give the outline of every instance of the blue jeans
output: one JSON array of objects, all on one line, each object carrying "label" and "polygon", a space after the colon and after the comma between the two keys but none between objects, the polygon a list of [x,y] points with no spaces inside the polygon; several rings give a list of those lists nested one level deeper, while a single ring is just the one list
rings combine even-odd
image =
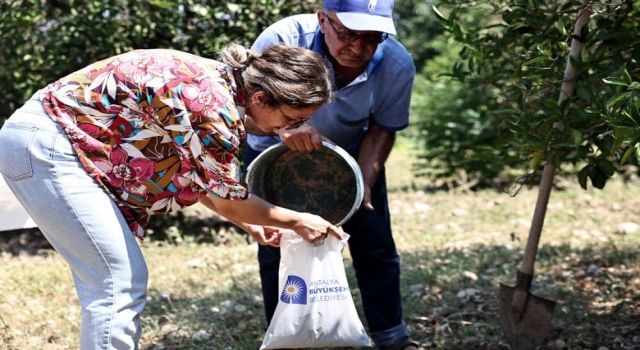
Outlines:
[{"label": "blue jeans", "polygon": [[63,257],[70,267],[82,311],[80,333],[80,349],[136,349],[141,333],[139,316],[145,305],[148,276],[148,270],[141,251],[135,238],[114,202],[82,167],[69,141],[60,128],[43,112],[40,102],[31,99],[6,121],[0,132],[0,171],[10,188],[56,251]]},{"label": "blue jeans", "polygon": [[[351,236],[348,242],[359,289],[361,293],[364,312],[372,339],[377,347],[386,347],[411,337],[402,319],[402,310],[400,290],[400,259],[392,235],[388,205],[385,174],[383,169],[372,190],[372,204],[376,210],[370,211],[360,208],[342,227]],[[266,317],[269,323],[274,313],[279,296],[278,283],[278,273],[280,258],[280,248],[259,245],[258,256]],[[245,150],[245,164],[248,165],[260,153],[247,146]]]}]

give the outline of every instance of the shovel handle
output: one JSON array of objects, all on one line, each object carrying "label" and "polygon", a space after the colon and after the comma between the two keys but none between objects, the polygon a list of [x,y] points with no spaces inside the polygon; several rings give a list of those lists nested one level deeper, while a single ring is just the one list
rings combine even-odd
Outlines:
[{"label": "shovel handle", "polygon": [[549,199],[556,168],[552,163],[547,163],[544,167],[533,217],[527,243],[525,250],[523,263],[520,269],[520,272],[526,275],[532,275],[534,270],[534,265],[542,229]]},{"label": "shovel handle", "polygon": [[551,163],[547,163],[544,168],[542,179],[540,185],[532,222],[526,247],[522,266],[517,273],[517,281],[511,303],[512,312],[514,321],[519,322],[524,313],[529,290],[532,282],[533,276],[534,265],[549,198],[550,197],[551,187],[555,173],[555,166]]}]

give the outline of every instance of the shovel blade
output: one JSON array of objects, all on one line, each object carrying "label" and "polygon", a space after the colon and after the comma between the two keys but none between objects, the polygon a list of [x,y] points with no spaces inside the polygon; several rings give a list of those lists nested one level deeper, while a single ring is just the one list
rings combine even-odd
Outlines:
[{"label": "shovel blade", "polygon": [[534,349],[541,344],[551,327],[556,302],[542,298],[528,292],[524,311],[519,320],[516,320],[511,306],[514,292],[516,288],[501,283],[499,292],[500,310],[500,325],[505,339],[513,350],[530,350]]}]

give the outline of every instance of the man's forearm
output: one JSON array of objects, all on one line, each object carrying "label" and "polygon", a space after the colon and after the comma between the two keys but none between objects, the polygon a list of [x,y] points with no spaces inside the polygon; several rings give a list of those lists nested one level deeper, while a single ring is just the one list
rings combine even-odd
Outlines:
[{"label": "man's forearm", "polygon": [[391,151],[395,140],[395,132],[383,130],[376,123],[371,123],[368,130],[363,139],[358,156],[358,163],[361,169],[365,183],[369,188],[373,187],[383,166]]}]

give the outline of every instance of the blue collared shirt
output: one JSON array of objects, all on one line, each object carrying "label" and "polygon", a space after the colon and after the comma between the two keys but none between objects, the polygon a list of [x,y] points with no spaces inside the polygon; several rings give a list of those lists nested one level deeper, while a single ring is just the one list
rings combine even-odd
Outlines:
[{"label": "blue collared shirt", "polygon": [[[332,102],[323,106],[314,114],[309,122],[322,134],[352,154],[356,152],[368,128],[371,119],[384,130],[397,131],[406,128],[409,122],[409,108],[412,86],[415,73],[415,67],[410,55],[406,50],[395,38],[390,37],[379,45],[364,72],[347,85],[336,91]],[[273,24],[260,34],[252,48],[261,51],[274,44],[281,43],[310,49],[320,54],[331,72],[333,71],[325,49],[324,36],[319,27],[316,14],[303,14],[285,18]],[[251,148],[260,151],[280,141],[279,137],[248,135],[248,142]]]}]

